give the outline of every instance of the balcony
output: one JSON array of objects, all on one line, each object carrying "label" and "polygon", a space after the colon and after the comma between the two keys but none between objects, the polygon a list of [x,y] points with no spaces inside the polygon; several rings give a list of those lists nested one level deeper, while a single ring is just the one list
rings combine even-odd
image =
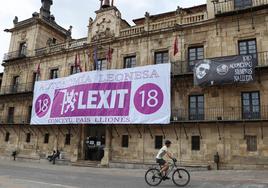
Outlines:
[{"label": "balcony", "polygon": [[14,94],[23,93],[33,92],[34,86],[34,84],[32,83],[27,83],[23,84],[11,85],[6,86],[2,86],[0,91],[0,95]]},{"label": "balcony", "polygon": [[28,124],[30,123],[30,119],[28,117],[24,116],[9,116],[11,117],[5,116],[0,116],[0,125],[5,125],[20,124]]},{"label": "balcony", "polygon": [[179,108],[172,111],[172,120],[176,122],[196,122],[217,121],[253,121],[268,120],[268,106],[261,106],[259,110],[256,112],[251,111],[253,112],[246,111],[241,107],[225,107],[205,108],[203,112],[204,113],[194,114],[190,114],[188,109]]},{"label": "balcony", "polygon": [[[171,67],[171,71],[173,76],[179,75],[192,74],[193,66],[190,66],[188,62],[189,61],[175,61],[177,62],[172,62]],[[258,52],[257,55],[257,68],[268,67],[268,51],[264,51],[266,52]]]},{"label": "balcony", "polygon": [[4,54],[3,62],[4,61],[8,61],[18,59],[24,58],[28,56],[28,52],[25,48],[25,50],[16,51]]},{"label": "balcony", "polygon": [[71,41],[67,43],[61,43],[46,47],[38,49],[35,50],[35,54],[36,56],[40,56],[55,53],[62,52],[62,51],[78,49],[84,47],[88,44],[87,42],[87,38],[82,38],[80,39]]},{"label": "balcony", "polygon": [[214,0],[215,11],[215,15],[218,16],[229,14],[231,15],[233,13],[245,12],[249,10],[255,10],[264,9],[268,7],[268,0]]}]

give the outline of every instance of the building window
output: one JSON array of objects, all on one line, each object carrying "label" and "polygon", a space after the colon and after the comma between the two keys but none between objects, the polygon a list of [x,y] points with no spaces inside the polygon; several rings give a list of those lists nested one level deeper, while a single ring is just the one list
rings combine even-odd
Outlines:
[{"label": "building window", "polygon": [[95,69],[99,71],[106,70],[107,70],[107,60],[105,59],[99,59],[97,62],[97,64],[95,68]]},{"label": "building window", "polygon": [[78,73],[80,73],[81,72],[79,67],[72,65],[71,68],[70,74],[72,75]]},{"label": "building window", "polygon": [[33,83],[35,83],[35,82],[40,80],[40,74],[39,74],[36,72],[34,72],[33,75]]},{"label": "building window", "polygon": [[8,123],[10,123],[10,124],[14,123],[14,116],[15,108],[13,107],[9,107],[8,112]]},{"label": "building window", "polygon": [[5,138],[5,142],[9,142],[10,137],[10,133],[8,132],[6,132]]},{"label": "building window", "polygon": [[252,6],[252,0],[234,0],[234,3],[235,9],[240,9],[247,8]]},{"label": "building window", "polygon": [[202,46],[200,47],[192,47],[188,49],[188,58],[190,70],[192,71],[194,67],[195,63],[195,61],[199,60],[203,60],[204,58],[204,47]]},{"label": "building window", "polygon": [[44,144],[48,144],[49,142],[49,135],[50,137],[49,133],[46,133],[44,137]]},{"label": "building window", "polygon": [[197,95],[195,96],[190,96],[189,99],[189,119],[192,120],[204,120],[204,95]]},{"label": "building window", "polygon": [[52,41],[53,44],[56,44],[57,40],[56,38],[53,38]]},{"label": "building window", "polygon": [[127,135],[123,135],[122,138],[122,147],[124,148],[128,148],[129,144],[129,136]]},{"label": "building window", "polygon": [[30,143],[31,141],[31,133],[27,133],[26,136],[26,143]]},{"label": "building window", "polygon": [[22,42],[20,45],[19,52],[19,56],[22,57],[26,56],[27,47],[26,42]]},{"label": "building window", "polygon": [[58,74],[59,70],[57,69],[52,69],[50,72],[50,79],[57,79],[59,75]]},{"label": "building window", "polygon": [[163,136],[155,136],[155,149],[161,149],[163,145]]},{"label": "building window", "polygon": [[254,39],[250,39],[252,40],[247,40],[239,41],[239,54],[242,55],[249,55],[249,54],[253,55],[254,58],[257,58],[257,49],[256,40]]},{"label": "building window", "polygon": [[71,134],[66,134],[65,139],[65,145],[70,145],[71,143]]},{"label": "building window", "polygon": [[28,109],[28,117],[27,121],[29,124],[31,120],[32,106],[29,106]]},{"label": "building window", "polygon": [[192,136],[191,145],[192,143],[192,151],[200,151],[200,136]]},{"label": "building window", "polygon": [[247,150],[247,151],[252,152],[256,152],[257,150],[257,136],[246,136]]},{"label": "building window", "polygon": [[260,97],[259,92],[245,92],[243,93],[242,94],[242,113],[243,119],[260,119]]},{"label": "building window", "polygon": [[32,86],[32,92],[34,90],[35,82],[38,81],[39,81],[39,75],[35,72],[33,73]]},{"label": "building window", "polygon": [[136,67],[136,56],[128,56],[130,57],[125,57],[124,60],[124,68],[132,68]]},{"label": "building window", "polygon": [[17,76],[15,76],[13,77],[13,81],[12,85],[13,83],[11,90],[12,93],[16,93],[18,91],[19,85],[19,78],[21,77]]},{"label": "building window", "polygon": [[162,64],[170,62],[169,61],[169,52],[167,51],[163,51],[161,52],[156,52],[155,55],[155,64]]}]

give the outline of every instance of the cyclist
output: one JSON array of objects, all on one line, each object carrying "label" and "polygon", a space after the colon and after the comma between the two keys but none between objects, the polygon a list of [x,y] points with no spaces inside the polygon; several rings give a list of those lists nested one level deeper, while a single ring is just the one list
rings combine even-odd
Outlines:
[{"label": "cyclist", "polygon": [[170,159],[174,160],[171,153],[169,152],[168,151],[168,147],[169,149],[171,145],[171,141],[167,140],[166,139],[165,144],[159,151],[156,157],[156,161],[161,167],[160,174],[159,174],[161,177],[164,171],[164,176],[162,178],[163,180],[167,180],[171,178],[167,177],[167,172],[169,168],[169,165],[163,158],[166,154]]}]

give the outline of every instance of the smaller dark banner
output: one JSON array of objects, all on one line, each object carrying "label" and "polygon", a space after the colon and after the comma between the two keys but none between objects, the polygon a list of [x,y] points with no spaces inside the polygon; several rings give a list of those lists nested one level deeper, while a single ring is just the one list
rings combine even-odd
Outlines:
[{"label": "smaller dark banner", "polygon": [[257,65],[257,60],[251,55],[241,55],[239,56],[232,56],[224,57],[209,59],[201,60],[196,62],[194,70],[194,84],[200,86],[208,86],[219,85],[239,83],[247,83],[251,82],[255,80],[255,68]]}]

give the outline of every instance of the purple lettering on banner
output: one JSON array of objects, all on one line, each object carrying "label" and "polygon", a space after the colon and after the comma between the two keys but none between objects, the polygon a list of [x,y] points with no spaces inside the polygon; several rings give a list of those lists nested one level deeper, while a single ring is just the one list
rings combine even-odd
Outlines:
[{"label": "purple lettering on banner", "polygon": [[51,100],[49,96],[47,94],[44,94],[40,95],[37,99],[35,103],[35,111],[36,115],[40,118],[44,117],[47,113],[49,109],[51,104]]},{"label": "purple lettering on banner", "polygon": [[118,83],[98,83],[79,85],[61,89],[55,90],[55,94],[52,105],[51,114],[51,118],[67,117],[106,116],[129,116],[130,103],[131,87],[131,82],[120,82]]},{"label": "purple lettering on banner", "polygon": [[156,112],[162,107],[164,99],[163,91],[162,90],[158,85],[151,83],[147,84],[145,84],[140,87],[136,92],[134,98],[134,104],[136,108],[140,113],[148,115]]}]

